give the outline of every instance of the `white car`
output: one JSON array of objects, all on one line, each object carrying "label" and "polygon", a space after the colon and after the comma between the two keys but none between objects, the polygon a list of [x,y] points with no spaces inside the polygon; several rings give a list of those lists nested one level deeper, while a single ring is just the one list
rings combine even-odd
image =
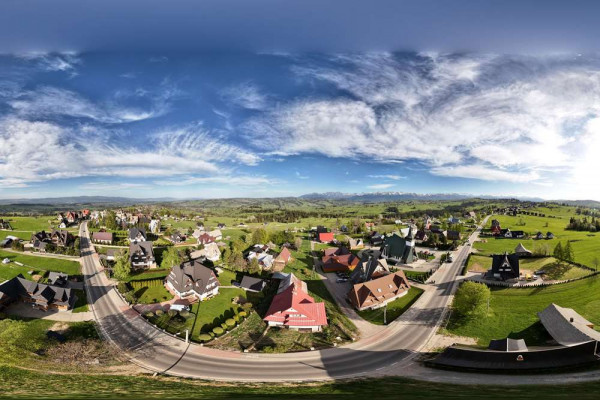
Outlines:
[{"label": "white car", "polygon": [[4,264],[9,264],[11,262],[10,259],[6,258],[1,262]]}]

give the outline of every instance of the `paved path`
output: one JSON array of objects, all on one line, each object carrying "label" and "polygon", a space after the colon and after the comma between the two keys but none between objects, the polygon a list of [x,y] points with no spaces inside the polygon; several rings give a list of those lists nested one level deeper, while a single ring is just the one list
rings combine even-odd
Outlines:
[{"label": "paved path", "polygon": [[21,317],[41,319],[65,322],[73,322],[90,321],[94,320],[94,316],[92,312],[73,313],[72,311],[43,311],[35,309],[26,303],[16,302],[7,307],[6,312],[11,315],[16,315]]}]

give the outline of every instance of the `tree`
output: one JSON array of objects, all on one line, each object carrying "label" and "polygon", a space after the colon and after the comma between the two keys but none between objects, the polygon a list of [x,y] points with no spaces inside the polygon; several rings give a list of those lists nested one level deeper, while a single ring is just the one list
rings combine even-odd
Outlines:
[{"label": "tree", "polygon": [[252,239],[253,243],[258,244],[264,244],[268,241],[269,237],[268,232],[263,228],[258,228],[253,232],[252,237]]},{"label": "tree", "polygon": [[294,240],[294,248],[299,251],[302,245],[302,238],[300,237],[296,237]]},{"label": "tree", "polygon": [[183,258],[179,252],[176,247],[169,247],[163,254],[163,258],[161,264],[161,268],[172,268],[173,266],[181,264],[183,262]]},{"label": "tree", "polygon": [[252,274],[256,274],[260,272],[261,270],[261,268],[257,259],[256,258],[252,258],[250,262],[248,264],[248,268],[247,266],[248,273]]},{"label": "tree", "polygon": [[574,254],[570,241],[567,241],[567,243],[563,250],[563,254],[564,260],[571,262],[573,262],[574,258]]},{"label": "tree", "polygon": [[553,251],[553,255],[556,259],[561,260],[564,258],[564,253],[563,248],[561,242],[558,242]]},{"label": "tree", "polygon": [[457,291],[454,298],[453,305],[454,310],[460,315],[467,316],[484,315],[487,311],[486,307],[491,296],[491,291],[486,285],[474,282],[467,281],[462,284]]},{"label": "tree", "polygon": [[113,268],[113,274],[116,279],[120,281],[126,280],[130,275],[131,269],[129,261],[129,257],[128,250],[116,257],[116,262]]}]

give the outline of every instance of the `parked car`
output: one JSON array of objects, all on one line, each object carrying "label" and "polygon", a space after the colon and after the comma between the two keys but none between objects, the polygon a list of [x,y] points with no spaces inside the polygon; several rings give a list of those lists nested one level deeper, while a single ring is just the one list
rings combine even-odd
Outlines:
[{"label": "parked car", "polygon": [[189,311],[189,306],[185,305],[178,304],[174,304],[170,306],[170,310],[181,311]]}]

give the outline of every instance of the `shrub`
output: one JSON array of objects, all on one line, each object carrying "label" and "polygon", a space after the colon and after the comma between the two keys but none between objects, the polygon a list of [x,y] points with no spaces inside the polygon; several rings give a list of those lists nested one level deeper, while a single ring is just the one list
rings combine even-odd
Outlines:
[{"label": "shrub", "polygon": [[236,321],[234,319],[230,318],[225,321],[226,326],[230,329],[236,326]]},{"label": "shrub", "polygon": [[164,315],[164,311],[160,309],[159,309],[155,311],[156,316],[160,316],[159,317],[163,315]]},{"label": "shrub", "polygon": [[186,318],[186,319],[190,317],[190,312],[186,310],[183,310],[179,313],[181,317]]},{"label": "shrub", "polygon": [[175,310],[171,310],[171,309],[168,311],[168,315],[172,318],[176,316],[178,312]]},{"label": "shrub", "polygon": [[214,338],[210,336],[212,335],[206,334],[201,334],[198,336],[198,340],[203,343],[207,342],[213,339]]},{"label": "shrub", "polygon": [[213,333],[212,331],[208,333],[211,338],[211,339],[215,337],[216,336],[214,332]]},{"label": "shrub", "polygon": [[228,328],[227,324],[223,323],[219,326],[225,331],[229,329]]},{"label": "shrub", "polygon": [[247,313],[246,311],[242,311],[237,315],[241,318],[243,318],[247,317]]},{"label": "shrub", "polygon": [[224,333],[224,329],[220,327],[215,327],[214,329],[213,327],[213,332],[217,337],[223,334]]},{"label": "shrub", "polygon": [[458,314],[464,316],[486,314],[486,306],[491,296],[491,291],[486,285],[474,282],[467,281],[460,286],[455,295],[453,303],[453,307]]},{"label": "shrub", "polygon": [[122,294],[124,294],[130,291],[129,287],[128,287],[127,283],[123,282],[119,282],[117,286],[118,291]]},{"label": "shrub", "polygon": [[249,311],[252,307],[252,303],[244,303],[242,306],[243,309],[247,311]]},{"label": "shrub", "polygon": [[155,314],[151,311],[147,311],[149,312],[144,313],[145,317],[148,318],[152,318],[154,315]]},{"label": "shrub", "polygon": [[233,318],[233,319],[236,323],[236,324],[240,322],[240,317],[237,315],[236,314]]}]

